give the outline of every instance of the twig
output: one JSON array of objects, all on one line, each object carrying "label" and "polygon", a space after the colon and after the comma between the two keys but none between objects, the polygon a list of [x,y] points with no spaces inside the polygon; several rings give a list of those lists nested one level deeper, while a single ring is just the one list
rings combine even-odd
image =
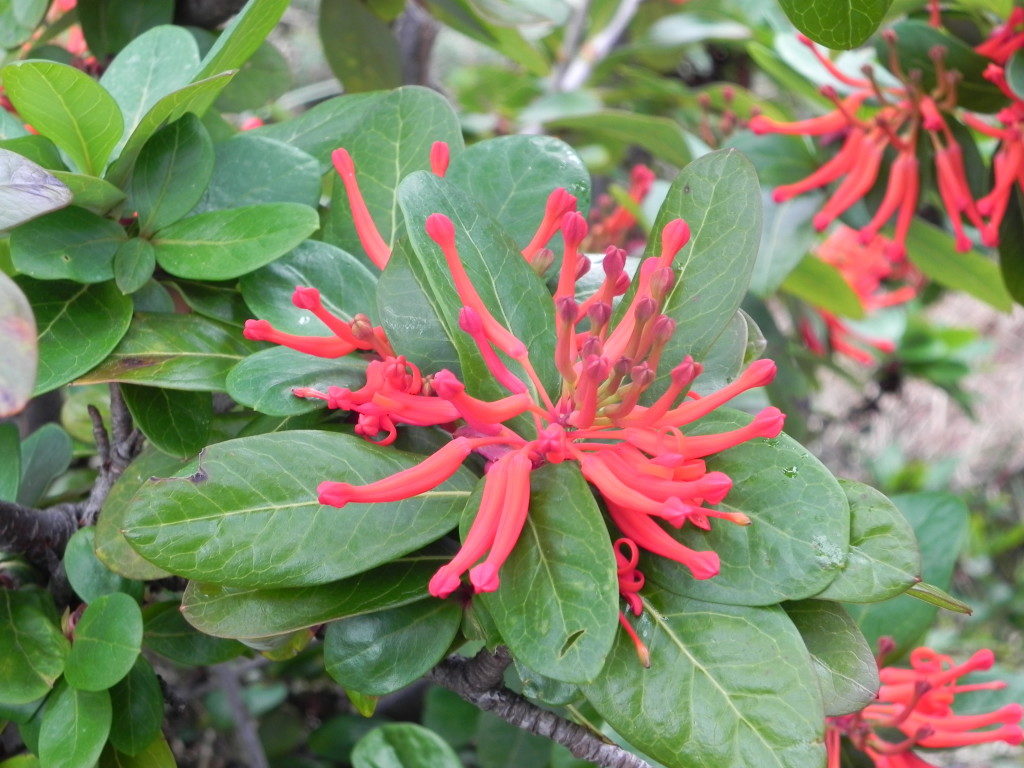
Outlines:
[{"label": "twig", "polygon": [[595,732],[536,705],[502,685],[504,671],[512,660],[506,648],[500,647],[493,653],[484,649],[471,659],[454,656],[447,658],[435,667],[427,676],[434,682],[452,691],[467,701],[517,727],[534,734],[548,738],[566,747],[576,757],[606,768],[651,768],[649,763],[616,745],[608,742]]},{"label": "twig", "polygon": [[591,0],[582,0],[567,24],[564,34],[560,55],[561,60],[556,70],[556,74],[553,84],[553,89],[558,90],[566,70],[578,52],[578,48],[584,32],[591,5]]},{"label": "twig", "polygon": [[117,384],[110,384],[111,428],[108,432],[97,409],[91,404],[88,408],[100,462],[99,474],[82,509],[80,520],[82,525],[89,525],[94,522],[112,486],[141,449],[143,440],[141,433],[133,427],[132,418]]},{"label": "twig", "polygon": [[238,675],[238,670],[229,662],[212,668],[218,688],[223,691],[235,725],[236,741],[245,765],[249,768],[269,768],[269,763],[259,737],[256,720],[249,711],[244,701]]},{"label": "twig", "polygon": [[431,55],[438,32],[438,24],[430,14],[416,3],[407,3],[404,11],[394,25],[394,34],[399,44],[401,70],[403,83],[409,85],[428,85]]},{"label": "twig", "polygon": [[575,90],[583,85],[596,65],[608,55],[621,36],[636,13],[641,0],[622,0],[619,6],[607,26],[587,41],[552,85],[552,90],[558,92]]}]

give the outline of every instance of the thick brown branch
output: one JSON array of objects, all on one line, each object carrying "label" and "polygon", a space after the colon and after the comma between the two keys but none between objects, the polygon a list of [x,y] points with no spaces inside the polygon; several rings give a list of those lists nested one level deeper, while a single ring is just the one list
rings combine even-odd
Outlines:
[{"label": "thick brown branch", "polygon": [[26,507],[13,503],[0,501],[0,551],[22,554],[35,564],[47,566],[47,551],[61,555],[68,541],[78,528],[78,515],[81,504],[63,504],[40,510]]},{"label": "thick brown branch", "polygon": [[174,20],[176,24],[197,26],[208,29],[214,29],[226,21],[243,7],[245,0],[176,0]]},{"label": "thick brown branch", "polygon": [[143,440],[141,433],[134,429],[130,413],[117,384],[110,384],[110,395],[111,428],[109,434],[97,409],[90,405],[89,410],[100,463],[98,476],[85,503],[81,518],[84,525],[93,524],[112,486],[141,449]]},{"label": "thick brown branch", "polygon": [[646,761],[607,741],[591,730],[536,705],[502,685],[503,674],[510,661],[507,649],[500,648],[494,653],[483,650],[471,659],[453,656],[443,661],[432,670],[429,676],[436,683],[451,690],[467,701],[519,728],[550,739],[566,747],[576,757],[606,768],[652,768]]}]

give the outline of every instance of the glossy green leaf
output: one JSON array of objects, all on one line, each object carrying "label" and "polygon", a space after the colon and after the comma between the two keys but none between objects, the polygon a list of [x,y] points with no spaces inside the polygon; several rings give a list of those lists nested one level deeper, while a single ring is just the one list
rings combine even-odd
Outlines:
[{"label": "glossy green leaf", "polygon": [[4,456],[4,461],[0,466],[0,501],[7,501],[12,502],[16,500],[21,474],[21,464],[20,437],[17,425],[12,421],[0,423],[0,455]]},{"label": "glossy green leaf", "polygon": [[589,173],[579,157],[570,146],[552,137],[516,135],[500,137],[477,143],[457,155],[450,165],[445,177],[479,203],[513,238],[520,250],[530,242],[543,217],[546,201],[552,190],[560,186],[578,198],[578,209],[585,211],[589,209],[590,187]]},{"label": "glossy green leaf", "polygon": [[110,570],[99,560],[95,552],[95,528],[90,526],[79,529],[71,538],[64,552],[63,563],[69,582],[77,595],[86,603],[92,603],[104,595],[122,592],[140,600],[144,591],[141,582],[129,580]]},{"label": "glossy green leaf", "polygon": [[[315,157],[325,170],[330,167],[330,153],[339,146],[340,137],[346,137],[346,142],[356,135],[361,121],[379,104],[380,94],[347,94],[326,100],[291,119],[262,127],[250,132],[254,135],[274,139],[295,147]],[[425,164],[417,168],[427,168]]]},{"label": "glossy green leaf", "polygon": [[307,587],[269,589],[237,588],[191,582],[186,589],[182,604],[182,613],[192,625],[206,634],[230,638],[251,639],[285,634],[333,620],[404,605],[424,598],[430,577],[448,559],[441,556],[411,555],[346,579]]},{"label": "glossy green leaf", "polygon": [[508,234],[466,194],[446,180],[425,172],[418,172],[402,181],[398,198],[416,257],[413,265],[425,287],[429,287],[428,296],[460,357],[463,376],[469,390],[478,398],[504,395],[486,369],[473,343],[457,324],[461,304],[440,248],[424,232],[424,222],[433,213],[445,214],[453,221],[461,262],[476,290],[495,318],[525,344],[540,380],[550,391],[554,391],[558,376],[554,366],[554,320],[550,294],[543,282],[526,263]]},{"label": "glossy green leaf", "polygon": [[212,399],[209,393],[181,391],[160,387],[130,386],[122,387],[122,393],[136,425],[157,448],[173,456],[185,458],[195,455],[209,442],[213,413]]},{"label": "glossy green leaf", "polygon": [[836,268],[814,255],[806,255],[788,275],[779,288],[784,292],[797,297],[820,309],[848,318],[859,319],[865,317],[863,303],[851,286]]},{"label": "glossy green leaf", "polygon": [[153,239],[158,262],[167,272],[180,277],[208,280],[226,280],[253,271],[293,249],[320,226],[315,209],[297,203],[268,203],[202,213],[179,221],[160,230]]},{"label": "glossy green leaf", "polygon": [[56,146],[50,139],[40,135],[26,135],[5,140],[0,143],[0,148],[16,153],[48,170],[62,170],[66,167]]},{"label": "glossy green leaf", "polygon": [[140,651],[143,629],[142,616],[138,605],[133,598],[123,593],[117,592],[101,596],[88,605],[75,627],[73,642],[64,673],[68,683],[78,689],[88,691],[101,691],[109,688],[122,679],[134,665]]},{"label": "glossy green leaf", "polygon": [[936,227],[917,218],[911,227],[907,242],[908,259],[927,277],[954,290],[963,291],[1001,311],[1009,312],[1013,305],[1013,301],[1002,281],[998,264],[975,252],[959,253],[955,251],[952,237]]},{"label": "glossy green leaf", "polygon": [[124,335],[131,320],[132,304],[129,298],[121,294],[112,282],[90,285],[67,282],[39,281],[21,277],[16,280],[32,306],[38,328],[39,363],[37,380],[33,394],[41,394],[69,382],[104,359]]},{"label": "glossy green leaf", "polygon": [[402,84],[401,55],[397,39],[387,23],[369,9],[363,0],[323,0],[320,6],[319,31],[325,57],[330,68],[348,93],[364,92],[394,88]]},{"label": "glossy green leaf", "polygon": [[[422,724],[427,728],[443,738],[457,751],[468,747],[474,738],[477,722],[481,712],[472,704],[466,701],[450,690],[437,686],[430,686],[424,695]],[[309,739],[312,747],[313,738]]]},{"label": "glossy green leaf", "polygon": [[[892,499],[913,527],[920,548],[923,580],[946,590],[950,585],[955,564],[967,539],[968,525],[968,510],[962,500],[948,493],[926,492],[896,496]],[[900,595],[890,600],[866,605],[851,605],[846,608],[857,621],[872,647],[881,636],[890,636],[895,640],[898,654],[906,652],[918,641],[931,625],[939,608],[906,595]]]},{"label": "glossy green leaf", "polygon": [[233,282],[213,283],[181,280],[177,280],[173,283],[165,282],[164,287],[171,286],[189,308],[199,315],[237,327],[237,334],[242,332],[245,321],[251,318],[253,314],[238,291],[238,286]]},{"label": "glossy green leaf", "polygon": [[95,176],[100,174],[122,135],[124,123],[120,109],[109,93],[87,74],[70,66],[53,62],[28,60],[13,62],[2,69],[5,90],[21,117],[42,135],[53,140],[75,164],[78,171]]},{"label": "glossy green leaf", "polygon": [[72,200],[72,191],[50,172],[23,156],[7,149],[0,149],[0,231],[10,229],[37,217],[68,205]]},{"label": "glossy green leaf", "polygon": [[920,558],[913,530],[901,512],[885,495],[871,487],[855,481],[839,480],[840,484],[849,500],[851,516],[850,549],[845,566],[839,575],[817,598],[858,603],[883,600],[896,596],[918,581],[921,568]]},{"label": "glossy green leaf", "polygon": [[[999,229],[999,266],[1004,285],[1008,293],[1019,304],[1024,304],[1024,201],[1019,190],[1014,188],[1004,217]],[[1014,56],[1019,60],[1024,64],[1024,56]]]},{"label": "glossy green leaf", "polygon": [[22,410],[33,393],[39,361],[39,352],[35,318],[28,300],[18,285],[5,274],[0,271],[0,345],[5,351],[5,364],[0,370],[0,417],[12,416]]},{"label": "glossy green leaf", "polygon": [[139,556],[128,544],[121,532],[125,515],[135,494],[139,491],[145,481],[152,476],[167,476],[184,463],[147,445],[120,476],[105,500],[95,528],[94,540],[96,555],[110,570],[130,579],[153,580],[168,576],[167,572],[153,565]]},{"label": "glossy green leaf", "polygon": [[144,287],[152,277],[156,266],[156,258],[154,249],[149,241],[139,238],[132,238],[121,243],[114,255],[113,268],[115,282],[119,290],[125,294],[133,293]]},{"label": "glossy green leaf", "polygon": [[203,59],[196,79],[205,78],[229,70],[238,69],[256,52],[269,32],[277,24],[288,5],[288,0],[249,0],[246,4],[224,29]]},{"label": "glossy green leaf", "polygon": [[69,207],[48,214],[20,226],[11,234],[11,254],[14,265],[21,272],[36,279],[51,280],[67,279],[82,283],[98,283],[112,279],[114,254],[126,237],[123,228],[115,222],[78,207]]},{"label": "glossy green leaf", "polygon": [[325,308],[349,321],[359,312],[376,318],[373,296],[376,288],[376,275],[350,254],[325,242],[306,240],[286,255],[263,267],[242,277],[239,282],[243,298],[255,317],[268,320],[275,327],[285,332],[312,335],[323,335],[328,331],[311,313],[295,308],[290,299],[297,286],[318,288]]},{"label": "glossy green leaf", "polygon": [[145,649],[155,652],[179,664],[187,666],[206,666],[221,663],[236,657],[245,652],[245,646],[231,640],[214,637],[196,630],[184,619],[178,601],[167,601],[148,605],[143,609],[144,623],[143,645]]},{"label": "glossy green leaf", "polygon": [[14,705],[33,702],[47,694],[63,671],[69,650],[69,643],[56,624],[53,616],[54,610],[49,594],[36,590],[22,590],[0,589],[0,703]]},{"label": "glossy green leaf", "polygon": [[[152,28],[171,23],[174,10],[174,0],[149,0],[141,4],[134,0],[80,0],[75,7],[91,53],[102,59],[121,50]],[[136,53],[142,53],[145,49],[136,48]]]},{"label": "glossy green leaf", "polygon": [[507,722],[490,713],[482,713],[478,719],[475,735],[477,758],[480,768],[516,768],[520,766],[534,766],[547,765],[551,755],[553,745],[549,739],[530,733]]},{"label": "glossy green leaf", "polygon": [[[369,211],[384,241],[392,246],[405,229],[401,212],[395,204],[396,191],[402,179],[415,171],[429,169],[429,150],[435,140],[448,142],[453,163],[463,145],[462,134],[458,120],[448,101],[437,93],[420,87],[404,87],[390,92],[372,95],[359,102],[359,119],[338,127],[344,129],[335,136],[333,147],[345,147],[352,156],[356,169],[356,176]],[[331,204],[324,223],[324,239],[358,256],[364,253],[355,231],[343,186],[335,176]]]},{"label": "glossy green leaf", "polygon": [[107,739],[112,720],[112,711],[109,693],[105,690],[93,691],[80,690],[70,686],[67,682],[62,682],[52,696],[48,698],[43,711],[39,739],[38,755],[42,764],[48,768],[93,768]]},{"label": "glossy green leaf", "polygon": [[531,474],[530,513],[516,547],[500,571],[501,585],[497,591],[480,597],[514,656],[537,672],[566,682],[586,682],[597,678],[616,635],[619,604],[615,562],[607,530],[595,500],[576,465],[565,463],[543,467]]},{"label": "glossy green leaf", "polygon": [[152,742],[160,737],[164,713],[164,698],[159,681],[152,667],[146,659],[140,656],[128,674],[110,690],[111,704],[119,716],[112,722],[109,736],[111,744],[121,752],[130,755],[137,755],[144,751]]},{"label": "glossy green leaf", "polygon": [[275,140],[244,132],[215,145],[216,161],[211,184],[194,212],[200,212],[266,203],[295,203],[315,207],[319,202],[322,183],[319,163],[311,156],[299,149]]},{"label": "glossy green leaf", "polygon": [[871,649],[854,620],[836,603],[819,600],[806,600],[784,604],[784,608],[800,633],[809,652],[823,702],[825,716],[837,716],[859,711],[875,698],[879,686],[878,667]]},{"label": "glossy green leaf", "polygon": [[876,30],[884,18],[892,0],[778,0],[781,6],[796,27],[815,41],[827,47],[835,49],[852,49],[864,43]]},{"label": "glossy green leaf", "polygon": [[[722,520],[711,520],[711,532],[701,532],[690,526],[669,533],[692,549],[717,551],[721,559],[721,572],[712,579],[694,580],[686,567],[668,559],[654,556],[647,558],[641,568],[650,580],[667,589],[701,599],[728,604],[769,605],[784,600],[802,599],[819,593],[838,576],[847,559],[850,536],[850,513],[845,494],[831,473],[801,445],[784,434],[772,439],[757,438],[706,459],[708,469],[725,472],[733,480],[733,488],[719,508],[746,513],[753,522],[745,527]],[[728,409],[720,409],[686,429],[686,434],[712,434],[731,430],[750,422],[750,417]]]},{"label": "glossy green leaf", "polygon": [[688,768],[692,765],[787,768],[820,768],[826,760],[822,740],[823,714],[809,655],[795,627],[780,607],[752,608],[703,603],[649,587],[644,590],[644,614],[632,621],[652,657],[649,670],[640,666],[631,640],[620,631],[606,669],[594,683],[581,687],[585,696],[614,731],[669,768]]},{"label": "glossy green leaf", "polygon": [[[167,25],[153,26],[127,43],[110,64],[100,79],[100,83],[111,95],[118,104],[124,117],[125,135],[122,141],[126,141],[136,127],[160,99],[188,84],[198,68],[199,52],[193,36],[184,28],[170,25],[167,18]],[[154,8],[162,3],[153,3]]]},{"label": "glossy green leaf", "polygon": [[[434,489],[418,496],[391,503],[351,503],[341,510],[317,504],[316,485],[323,480],[340,480],[360,484],[377,480],[419,464],[423,457],[380,447],[351,436],[324,432],[296,431],[241,438],[212,446],[172,479],[152,481],[137,495],[125,521],[125,536],[143,556],[171,572],[197,580],[242,587],[301,586],[328,582],[359,573],[432,542],[455,525],[459,509],[475,480],[465,468]],[[266,466],[266,472],[253,473],[257,466]]]},{"label": "glossy green leaf", "polygon": [[421,677],[442,659],[453,641],[461,623],[462,613],[460,605],[454,601],[425,599],[402,606],[341,619],[328,625],[324,639],[324,662],[327,673],[344,688],[381,696],[396,691]]},{"label": "glossy green leaf", "polygon": [[285,416],[308,412],[326,406],[323,400],[296,397],[291,390],[296,387],[309,387],[325,392],[330,385],[357,389],[365,383],[366,361],[357,358],[347,357],[332,359],[320,358],[282,347],[275,347],[247,357],[232,369],[226,380],[227,391],[234,400],[262,413]]},{"label": "glossy green leaf", "polygon": [[117,159],[112,165],[107,174],[107,178],[116,184],[123,185],[128,178],[140,151],[152,135],[164,125],[173,121],[190,112],[201,116],[233,76],[233,72],[226,72],[188,85],[170,93],[158,100],[142,118],[124,144]]},{"label": "glossy green leaf", "polygon": [[51,174],[71,191],[73,205],[88,209],[94,213],[105,214],[120,202],[124,200],[126,195],[123,191],[103,179],[91,176],[64,171],[54,170]]},{"label": "glossy green leaf", "polygon": [[292,77],[289,62],[271,42],[264,42],[241,67],[231,83],[217,99],[216,106],[222,112],[241,112],[257,109],[277,99],[292,86]]},{"label": "glossy green leaf", "polygon": [[129,755],[116,750],[110,742],[101,755],[100,761],[97,768],[177,768],[177,763],[173,753],[165,738],[161,734],[136,755]]},{"label": "glossy green leaf", "polygon": [[638,146],[646,150],[655,158],[680,167],[684,166],[692,160],[683,128],[673,119],[630,111],[606,109],[595,113],[560,117],[546,122],[548,128],[571,130],[597,140],[608,140],[631,146]]},{"label": "glossy green leaf", "polygon": [[21,448],[21,475],[16,502],[25,506],[35,506],[43,499],[49,486],[58,478],[66,472],[72,460],[72,442],[67,432],[56,423],[46,423],[33,432],[23,441]]},{"label": "glossy green leaf", "polygon": [[7,49],[14,49],[29,39],[39,23],[43,20],[49,5],[48,0],[1,0],[0,5],[0,48]]},{"label": "glossy green leaf", "polygon": [[685,219],[692,230],[689,244],[675,257],[676,283],[666,300],[663,312],[676,320],[677,328],[662,355],[667,362],[651,391],[652,395],[664,388],[668,380],[668,370],[689,353],[698,363],[733,317],[745,294],[756,259],[761,229],[761,203],[757,176],[751,164],[736,150],[724,150],[706,155],[686,166],[674,180],[656,219],[646,251],[647,256],[659,255],[661,246],[661,231],[668,222],[677,218]]},{"label": "glossy green leaf", "polygon": [[905,595],[946,610],[970,616],[973,612],[969,604],[954,597],[944,590],[926,582],[921,582],[911,586],[906,590]]},{"label": "glossy green leaf", "polygon": [[183,218],[201,200],[213,173],[214,155],[212,142],[204,126],[194,114],[186,113],[182,117],[158,131],[148,140],[138,156],[129,187],[129,204],[138,214],[139,229],[143,235],[148,235]]},{"label": "glossy green leaf", "polygon": [[80,377],[79,383],[119,382],[144,384],[182,390],[221,391],[225,389],[225,379],[230,368],[253,351],[255,345],[241,337],[234,327],[194,314],[137,313],[125,336],[103,364]]},{"label": "glossy green leaf", "polygon": [[382,726],[370,732],[357,743],[350,758],[354,768],[462,768],[462,764],[454,752],[440,737],[423,727],[412,723],[395,723]]}]

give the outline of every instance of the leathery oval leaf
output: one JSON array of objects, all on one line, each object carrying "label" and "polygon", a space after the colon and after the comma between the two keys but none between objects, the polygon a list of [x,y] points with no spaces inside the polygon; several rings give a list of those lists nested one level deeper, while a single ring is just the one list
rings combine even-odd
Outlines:
[{"label": "leathery oval leaf", "polygon": [[80,690],[91,691],[106,690],[121,680],[132,668],[140,652],[143,630],[143,622],[141,612],[135,600],[127,594],[116,592],[101,596],[88,605],[75,627],[74,638],[65,669],[65,678],[69,684]]},{"label": "leathery oval leaf", "polygon": [[[51,597],[38,590],[18,590],[0,589],[0,703],[14,705],[24,704],[35,701],[49,692],[63,671],[70,645],[49,614],[53,610]],[[44,602],[51,602],[47,607]]]},{"label": "leathery oval leaf", "polygon": [[824,764],[823,711],[807,651],[796,628],[780,607],[744,607],[700,602],[648,586],[644,591],[644,613],[637,619],[630,619],[650,653],[650,668],[641,666],[631,640],[621,632],[601,676],[580,688],[595,709],[620,735],[668,768],[691,768],[696,765],[738,768],[820,768]]},{"label": "leathery oval leaf", "polygon": [[38,753],[41,764],[51,768],[89,768],[95,764],[107,739],[112,720],[112,708],[109,694],[106,690],[92,691],[80,690],[63,681],[44,706],[38,738]]},{"label": "leathery oval leaf", "polygon": [[357,485],[373,482],[418,465],[425,457],[389,448],[385,449],[349,435],[314,431],[291,431],[244,437],[210,446],[174,477],[149,480],[132,500],[124,524],[126,538],[147,559],[170,572],[197,580],[239,587],[285,587],[324,583],[360,573],[432,542],[456,525],[459,512],[476,479],[462,467],[451,478],[424,494],[386,503],[351,503],[341,509],[318,504],[316,486],[323,480],[343,480]]},{"label": "leathery oval leaf", "polygon": [[[701,531],[689,525],[669,533],[692,549],[717,551],[721,562],[721,571],[711,579],[695,580],[683,565],[661,557],[648,557],[640,567],[650,580],[671,591],[714,602],[744,605],[769,605],[784,600],[799,600],[819,593],[839,575],[848,558],[850,519],[847,499],[833,475],[799,443],[783,433],[774,439],[756,438],[707,458],[707,469],[723,472],[732,479],[732,489],[718,508],[746,514],[752,522],[744,527],[722,519],[712,519],[710,532]],[[716,434],[733,430],[751,422],[750,415],[721,407],[712,414],[685,428],[686,435]]]}]

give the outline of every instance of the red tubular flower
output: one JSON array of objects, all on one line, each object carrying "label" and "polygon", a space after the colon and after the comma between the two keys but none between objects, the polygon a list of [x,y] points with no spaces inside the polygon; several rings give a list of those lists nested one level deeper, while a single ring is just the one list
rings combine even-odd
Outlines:
[{"label": "red tubular flower", "polygon": [[[910,653],[910,668],[882,667],[879,673],[882,684],[875,701],[857,713],[826,719],[829,766],[838,766],[841,738],[845,736],[853,746],[869,755],[878,768],[935,768],[912,751],[915,747],[946,748],[1001,741],[1015,745],[1024,741],[1024,733],[1020,725],[1024,710],[1020,704],[1013,703],[981,715],[957,715],[952,710],[957,694],[973,690],[1004,688],[1006,684],[998,681],[963,685],[959,679],[972,672],[991,668],[995,656],[988,649],[979,651],[963,664],[955,665],[950,657],[921,646]],[[898,729],[908,738],[899,742],[886,741],[876,733],[876,729]]]},{"label": "red tubular flower", "polygon": [[[630,209],[623,205],[614,206],[605,216],[604,212],[614,204],[611,195],[603,195],[598,198],[597,204],[591,214],[592,219],[597,219],[592,229],[590,237],[587,242],[589,250],[601,250],[610,244],[623,242],[637,223],[636,217]],[[628,197],[638,206],[646,199],[652,188],[656,177],[653,171],[645,165],[639,164],[633,167],[629,175],[630,182],[627,192]]]},{"label": "red tubular flower", "polygon": [[360,241],[371,261],[380,269],[384,269],[390,257],[390,247],[385,243],[376,226],[366,205],[357,181],[354,163],[349,153],[343,147],[332,152],[332,162],[344,185],[355,228]]}]

